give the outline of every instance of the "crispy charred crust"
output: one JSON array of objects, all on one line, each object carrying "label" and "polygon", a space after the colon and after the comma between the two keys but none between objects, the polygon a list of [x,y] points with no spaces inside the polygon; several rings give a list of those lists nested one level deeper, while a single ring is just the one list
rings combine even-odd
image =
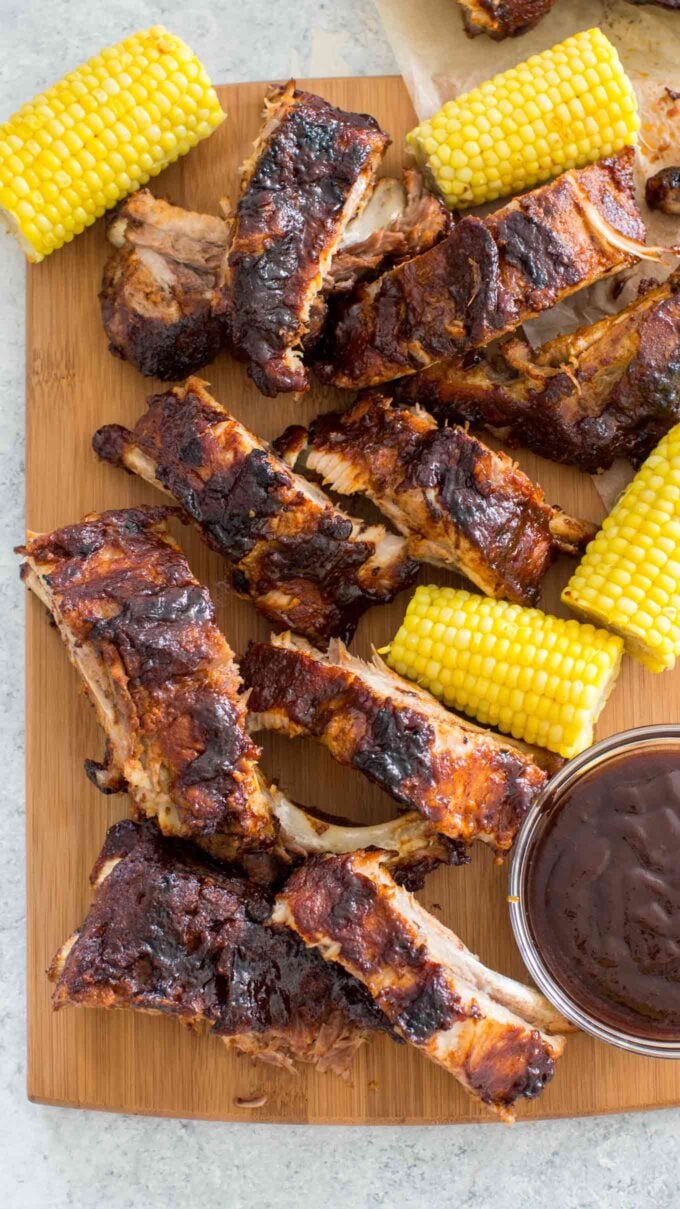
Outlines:
[{"label": "crispy charred crust", "polygon": [[249,690],[249,710],[269,725],[313,737],[325,744],[338,762],[357,768],[404,806],[418,810],[444,834],[465,844],[482,837],[500,852],[510,849],[521,821],[547,777],[530,758],[485,733],[469,727],[441,707],[431,697],[384,670],[374,683],[376,670],[353,659],[351,666],[319,655],[281,640],[275,644],[251,643],[240,668]]},{"label": "crispy charred crust", "polygon": [[548,343],[534,353],[528,344],[513,342],[505,365],[498,356],[467,368],[456,361],[445,361],[395,384],[394,395],[399,402],[418,402],[442,421],[461,420],[502,431],[505,439],[558,462],[575,465],[589,474],[609,467],[618,458],[626,458],[638,467],[672,425],[680,421],[680,273],[676,272],[663,285],[657,283],[619,314]]},{"label": "crispy charred crust", "polygon": [[461,7],[464,27],[467,34],[471,37],[484,33],[496,40],[519,36],[533,28],[552,8],[556,0],[457,0]]},{"label": "crispy charred crust", "polygon": [[[367,985],[377,1004],[401,1036],[451,1071],[470,1093],[507,1119],[512,1119],[512,1106],[519,1097],[537,1097],[554,1074],[554,1061],[563,1048],[519,1017],[504,1010],[485,995],[477,996],[465,976],[465,956],[461,956],[454,967],[442,960],[435,945],[429,945],[428,925],[441,936],[446,930],[418,907],[405,906],[388,874],[376,872],[376,861],[359,854],[313,858],[292,875],[278,898],[274,917],[295,929],[308,945],[319,946],[327,959],[340,964]],[[448,933],[449,947],[467,953],[456,937]]]},{"label": "crispy charred crust", "polygon": [[179,502],[211,546],[229,562],[233,590],[251,599],[276,627],[290,627],[321,643],[333,635],[350,636],[364,610],[373,603],[386,602],[413,580],[418,568],[400,539],[392,538],[384,560],[377,544],[386,536],[384,528],[354,521],[317,490],[314,494],[305,482],[214,400],[197,379],[149,400],[149,408],[131,433],[117,425],[104,426],[92,442],[97,455],[113,464],[134,467],[125,454],[138,449],[152,462],[155,481]]},{"label": "crispy charred crust", "polygon": [[[178,380],[206,365],[214,359],[228,341],[228,323],[225,315],[215,313],[216,301],[198,288],[193,291],[187,287],[182,296],[182,315],[170,322],[146,313],[146,308],[162,310],[163,306],[157,288],[134,248],[123,248],[112,253],[105,265],[100,298],[103,325],[109,340],[109,348],[114,355],[130,362],[142,374],[166,381]],[[143,310],[137,305],[141,295],[146,305]]]},{"label": "crispy charred crust", "polygon": [[143,374],[166,380],[177,380],[212,361],[228,340],[228,318],[221,281],[221,266],[227,250],[228,225],[214,216],[196,214],[171,205],[142,189],[116,208],[107,222],[110,240],[115,246],[105,265],[100,296],[103,323],[112,353],[131,363]]},{"label": "crispy charred crust", "polygon": [[58,623],[74,661],[84,675],[108,738],[105,764],[88,763],[88,775],[108,793],[126,786],[139,812],[158,816],[161,827],[181,834],[208,837],[220,831],[246,847],[265,847],[274,841],[274,827],[267,811],[254,805],[260,801],[255,766],[258,750],[245,731],[245,705],[239,694],[239,674],[229,646],[215,624],[211,595],[195,580],[181,551],[163,526],[169,509],[139,509],[90,514],[83,522],[37,536],[22,549],[29,569],[29,585],[40,591]]},{"label": "crispy charred crust", "polygon": [[[662,169],[647,180],[645,188],[646,202],[651,209],[656,209],[670,215],[680,215],[680,167],[673,166]],[[680,7],[680,0],[678,0],[678,7]]]},{"label": "crispy charred crust", "polygon": [[359,207],[361,182],[365,181],[368,191],[389,139],[371,116],[340,111],[321,98],[288,85],[268,98],[267,124],[256,148],[237,209],[228,266],[231,300],[233,344],[236,352],[249,361],[249,372],[259,389],[267,395],[308,389],[308,379],[299,354],[313,300],[321,288],[324,271],[346,225]]},{"label": "crispy charred crust", "polygon": [[581,170],[568,171],[553,182],[516,199],[484,220],[469,216],[461,220],[450,235],[431,250],[384,274],[378,281],[362,288],[342,312],[314,367],[322,381],[349,388],[374,385],[413,372],[447,357],[459,356],[513,329],[579,288],[632,263],[631,256],[605,241],[588,220],[588,207],[594,207],[605,222],[628,237],[644,241],[645,231],[635,200],[632,169],[633,149],[628,147],[617,155]]},{"label": "crispy charred crust", "polygon": [[[409,539],[412,553],[423,560],[449,564],[467,575],[488,594],[532,605],[539,599],[541,581],[559,549],[550,528],[557,511],[546,503],[541,488],[530,481],[505,455],[491,450],[460,427],[441,428],[426,414],[391,405],[384,397],[368,394],[345,413],[325,413],[310,426],[308,463],[334,490],[364,490]],[[592,527],[583,525],[583,544],[595,535]]]},{"label": "crispy charred crust", "polygon": [[95,882],[113,860],[118,862],[96,889],[92,905],[63,963],[58,953],[51,971],[57,981],[52,1002],[56,1009],[68,1004],[158,1012],[175,1016],[189,1023],[207,1025],[215,1035],[241,1042],[250,1053],[287,1064],[294,1058],[344,1065],[368,1031],[392,1029],[365,989],[340,967],[330,966],[288,929],[268,924],[273,902],[270,893],[227,866],[217,864],[185,843],[161,838],[153,825],[124,821],[111,827],[92,875]]},{"label": "crispy charred crust", "polygon": [[460,1009],[459,997],[449,992],[435,963],[427,960],[422,947],[390,908],[389,901],[381,897],[374,883],[353,869],[353,853],[346,856],[312,858],[293,874],[282,891],[300,934],[312,945],[326,938],[339,947],[338,959],[364,976],[385,967],[398,974],[398,985],[386,988],[384,1011],[405,1039],[418,1044],[424,1042],[436,1031],[449,1028],[455,1020],[464,1018],[466,1013]]}]

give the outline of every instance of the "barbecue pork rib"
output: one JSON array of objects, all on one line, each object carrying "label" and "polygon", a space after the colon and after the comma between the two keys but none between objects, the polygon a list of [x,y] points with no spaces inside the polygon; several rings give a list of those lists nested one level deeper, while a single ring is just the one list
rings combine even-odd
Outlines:
[{"label": "barbecue pork rib", "polygon": [[556,462],[573,465],[590,474],[609,467],[618,458],[627,458],[637,468],[667,431],[680,420],[680,270],[662,284],[656,285],[619,313],[552,340],[534,352],[525,339],[516,336],[471,367],[464,368],[457,359],[442,362],[394,384],[393,397],[402,403],[418,403],[442,421],[465,421],[501,432],[512,444],[525,447]]},{"label": "barbecue pork rib", "polygon": [[101,458],[132,471],[174,497],[191,517],[211,547],[228,561],[233,589],[248,599],[277,627],[289,627],[320,643],[335,635],[350,637],[363,611],[372,604],[386,602],[414,580],[418,564],[409,556],[405,539],[389,533],[380,525],[370,525],[346,515],[317,487],[300,476],[212,398],[199,379],[190,379],[186,384],[153,398],[132,432],[117,425],[107,425],[95,434],[92,446]]},{"label": "barbecue pork rib", "polygon": [[155,818],[163,832],[214,842],[216,853],[224,857],[273,845],[277,828],[255,764],[260,752],[245,731],[245,702],[240,693],[240,677],[231,649],[214,622],[214,608],[208,591],[193,577],[182,551],[164,528],[168,509],[139,508],[88,515],[82,522],[40,535],[29,535],[22,572],[26,584],[50,610],[72,661],[81,675],[107,739],[104,763],[86,762],[87,774],[102,792],[129,792],[137,816]]},{"label": "barbecue pork rib", "polygon": [[302,343],[308,329],[312,308],[346,228],[368,200],[389,139],[372,117],[338,110],[318,96],[297,89],[291,80],[285,87],[276,89],[266,98],[264,126],[243,169],[241,195],[237,205],[227,263],[226,283],[230,299],[232,345],[236,354],[248,361],[248,371],[261,392],[269,396],[308,389],[308,376],[301,359]]},{"label": "barbecue pork rib", "polygon": [[506,454],[494,452],[460,427],[441,428],[424,411],[394,406],[387,399],[375,394],[359,399],[348,412],[323,414],[310,425],[306,464],[333,490],[343,494],[363,493],[369,497],[407,539],[413,557],[460,571],[488,595],[531,605],[539,599],[541,580],[558,553],[576,554],[595,536],[596,526],[573,518],[545,502],[542,489],[521,472]]},{"label": "barbecue pork rib", "polygon": [[519,36],[535,27],[538,23],[554,6],[557,0],[457,0],[462,12],[464,28],[469,37],[474,37],[483,33],[496,40]]},{"label": "barbecue pork rib", "polygon": [[228,341],[228,318],[223,281],[230,226],[218,217],[190,212],[155,197],[144,188],[125,200],[108,219],[108,237],[114,248],[105,265],[100,299],[103,323],[111,352],[134,365],[141,373],[165,380],[178,380],[211,361]]},{"label": "barbecue pork rib", "polygon": [[380,178],[363,210],[347,227],[324,280],[323,295],[350,292],[365,275],[375,275],[385,260],[395,263],[423,253],[440,241],[450,230],[453,218],[442,200],[426,190],[422,175],[417,168],[409,167],[403,170],[403,183],[392,177]]},{"label": "barbecue pork rib", "polygon": [[353,656],[335,640],[325,656],[302,640],[287,634],[272,637],[270,643],[252,643],[240,665],[245,685],[250,689],[248,725],[254,734],[261,729],[281,731],[291,736],[311,736],[324,744],[337,761],[361,771],[403,806],[421,813],[436,829],[453,840],[467,844],[479,838],[500,854],[510,849],[523,818],[548,778],[531,757],[504,740],[463,720],[441,706],[429,693],[394,674],[377,658],[372,666]]},{"label": "barbecue pork rib", "polygon": [[448,357],[460,356],[514,329],[578,289],[631,264],[646,231],[635,200],[633,174],[634,149],[628,148],[587,168],[568,171],[550,183],[515,199],[483,220],[470,215],[460,220],[450,235],[425,254],[405,262],[359,290],[355,299],[348,302],[317,353],[315,369],[322,381],[346,388],[370,386],[408,374]]},{"label": "barbecue pork rib", "polygon": [[217,864],[186,842],[162,838],[152,824],[126,820],[112,826],[93,870],[94,898],[84,924],[60,947],[49,972],[56,985],[52,999],[55,1010],[68,1005],[126,1009],[171,1015],[199,1031],[210,1032],[232,1048],[289,1070],[298,1060],[315,1064],[318,1070],[345,1073],[362,1042],[376,1029],[390,1031],[390,1026],[362,985],[338,966],[332,967],[287,929],[268,923],[274,901],[270,893],[227,866]]},{"label": "barbecue pork rib", "polygon": [[555,1060],[561,1056],[565,1042],[559,1031],[570,1026],[536,990],[488,970],[452,932],[425,911],[407,891],[396,886],[378,853],[357,852],[341,857],[313,857],[291,876],[277,898],[272,920],[296,931],[304,942],[362,982],[398,1034],[452,1074],[470,1094],[507,1121],[513,1120],[516,1100],[538,1096],[553,1075]]}]

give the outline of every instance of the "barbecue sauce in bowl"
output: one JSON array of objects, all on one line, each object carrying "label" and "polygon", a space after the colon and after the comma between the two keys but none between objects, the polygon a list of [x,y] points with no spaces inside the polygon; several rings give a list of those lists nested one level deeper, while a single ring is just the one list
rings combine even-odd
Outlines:
[{"label": "barbecue sauce in bowl", "polygon": [[563,787],[550,801],[550,787],[541,808],[541,821],[532,840],[523,874],[523,902],[529,938],[551,979],[580,1012],[612,1032],[662,1043],[680,1041],[680,744],[667,747],[648,744],[615,754]]}]

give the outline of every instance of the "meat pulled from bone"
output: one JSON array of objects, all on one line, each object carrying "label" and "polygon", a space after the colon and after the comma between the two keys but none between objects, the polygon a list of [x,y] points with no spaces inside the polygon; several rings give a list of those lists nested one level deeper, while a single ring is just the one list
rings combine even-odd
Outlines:
[{"label": "meat pulled from bone", "polygon": [[311,858],[291,878],[277,897],[273,920],[296,931],[306,944],[362,982],[398,1034],[452,1074],[468,1093],[506,1120],[513,1120],[516,1101],[538,1096],[553,1076],[555,1063],[565,1048],[561,1031],[570,1026],[537,991],[487,969],[456,935],[427,913],[407,891],[397,886],[382,862],[381,853],[360,853]]},{"label": "meat pulled from bone", "polygon": [[100,298],[104,327],[112,352],[134,365],[141,373],[167,380],[180,379],[212,361],[228,340],[228,321],[223,284],[224,265],[229,237],[229,225],[218,217],[191,212],[154,197],[147,188],[134,193],[114,212],[108,223],[108,237],[114,248],[105,265]]},{"label": "meat pulled from bone", "polygon": [[498,431],[509,441],[558,462],[573,465],[590,474],[609,467],[618,458],[626,458],[636,467],[642,463],[668,429],[680,420],[680,272],[676,272],[662,284],[654,283],[653,287],[619,313],[551,341],[534,351],[526,340],[518,337],[469,368],[456,359],[442,362],[394,384],[394,397],[401,402],[420,404],[442,421],[466,421]]},{"label": "meat pulled from bone", "polygon": [[526,813],[547,779],[531,756],[447,711],[427,692],[393,674],[377,657],[372,666],[353,656],[338,642],[332,642],[325,656],[301,639],[283,634],[266,643],[252,643],[240,665],[245,684],[249,689],[249,728],[280,731],[291,736],[311,736],[325,745],[336,760],[360,771],[406,808],[417,811],[442,834],[462,844],[481,839],[501,854],[509,850]]},{"label": "meat pulled from bone", "polygon": [[630,148],[586,168],[568,171],[550,183],[515,199],[483,220],[468,215],[455,226],[451,234],[426,253],[405,262],[359,290],[341,312],[332,332],[321,345],[314,368],[322,381],[346,388],[371,386],[412,373],[448,357],[461,356],[518,327],[578,289],[633,263],[646,232],[635,199],[633,173],[634,150]]},{"label": "meat pulled from bone", "polygon": [[469,863],[465,844],[448,838],[417,812],[409,811],[385,822],[369,825],[337,824],[290,801],[276,786],[270,790],[272,809],[279,823],[279,844],[288,856],[305,858],[323,853],[342,854],[362,849],[379,849],[395,880],[413,890],[422,887],[426,876],[441,864],[458,865]]},{"label": "meat pulled from bone", "polygon": [[595,536],[596,526],[574,519],[546,502],[543,493],[504,453],[496,453],[460,427],[438,428],[436,422],[423,411],[394,406],[377,394],[360,399],[348,412],[322,414],[310,427],[306,464],[333,490],[344,494],[365,493],[406,537],[414,558],[459,570],[488,595],[530,605],[539,600],[541,580],[558,553],[576,554]]},{"label": "meat pulled from bone", "polygon": [[264,125],[243,171],[241,194],[236,211],[227,265],[227,287],[230,295],[231,329],[234,352],[248,362],[249,373],[260,390],[267,395],[308,389],[308,376],[301,359],[302,343],[309,329],[313,303],[322,290],[334,256],[348,224],[358,214],[369,197],[389,139],[372,117],[338,110],[316,95],[298,90],[293,81],[273,91],[266,100]]},{"label": "meat pulled from bone", "polygon": [[174,497],[191,517],[211,547],[228,561],[232,588],[251,601],[275,626],[291,628],[320,643],[335,635],[350,637],[363,611],[372,604],[385,602],[413,581],[418,564],[409,556],[405,539],[389,533],[380,525],[370,525],[346,515],[320,490],[298,474],[213,399],[199,379],[190,379],[186,384],[149,400],[149,407],[132,432],[117,425],[107,425],[94,436],[94,450],[106,460],[132,471]]},{"label": "meat pulled from bone", "polygon": [[85,764],[92,781],[104,792],[128,792],[139,817],[155,818],[164,833],[218,841],[220,856],[272,846],[277,832],[268,800],[257,772],[258,749],[248,736],[239,674],[231,649],[215,623],[212,599],[191,573],[183,553],[164,527],[168,509],[139,508],[88,515],[81,523],[39,535],[28,535],[22,572],[26,584],[51,611],[73,663],[81,675],[107,738],[105,762]]},{"label": "meat pulled from bone", "polygon": [[313,1063],[318,1069],[346,1073],[358,1048],[373,1030],[391,1028],[364,988],[341,968],[328,965],[289,930],[269,923],[273,901],[270,893],[227,866],[216,864],[188,844],[161,837],[153,825],[122,821],[110,829],[92,875],[94,898],[84,922],[58,952],[49,971],[56,984],[53,996],[54,1009],[70,1005],[168,1014],[201,1031],[211,1031],[231,1048],[290,1070],[297,1061]]}]

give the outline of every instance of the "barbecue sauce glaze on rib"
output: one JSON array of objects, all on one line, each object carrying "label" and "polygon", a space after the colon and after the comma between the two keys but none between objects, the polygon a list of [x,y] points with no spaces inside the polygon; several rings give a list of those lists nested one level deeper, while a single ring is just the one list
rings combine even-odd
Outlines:
[{"label": "barbecue sauce glaze on rib", "polygon": [[656,750],[618,756],[571,787],[557,806],[531,856],[526,875],[528,920],[536,945],[554,978],[574,1002],[605,1024],[650,1039],[680,1038],[680,752]]}]

